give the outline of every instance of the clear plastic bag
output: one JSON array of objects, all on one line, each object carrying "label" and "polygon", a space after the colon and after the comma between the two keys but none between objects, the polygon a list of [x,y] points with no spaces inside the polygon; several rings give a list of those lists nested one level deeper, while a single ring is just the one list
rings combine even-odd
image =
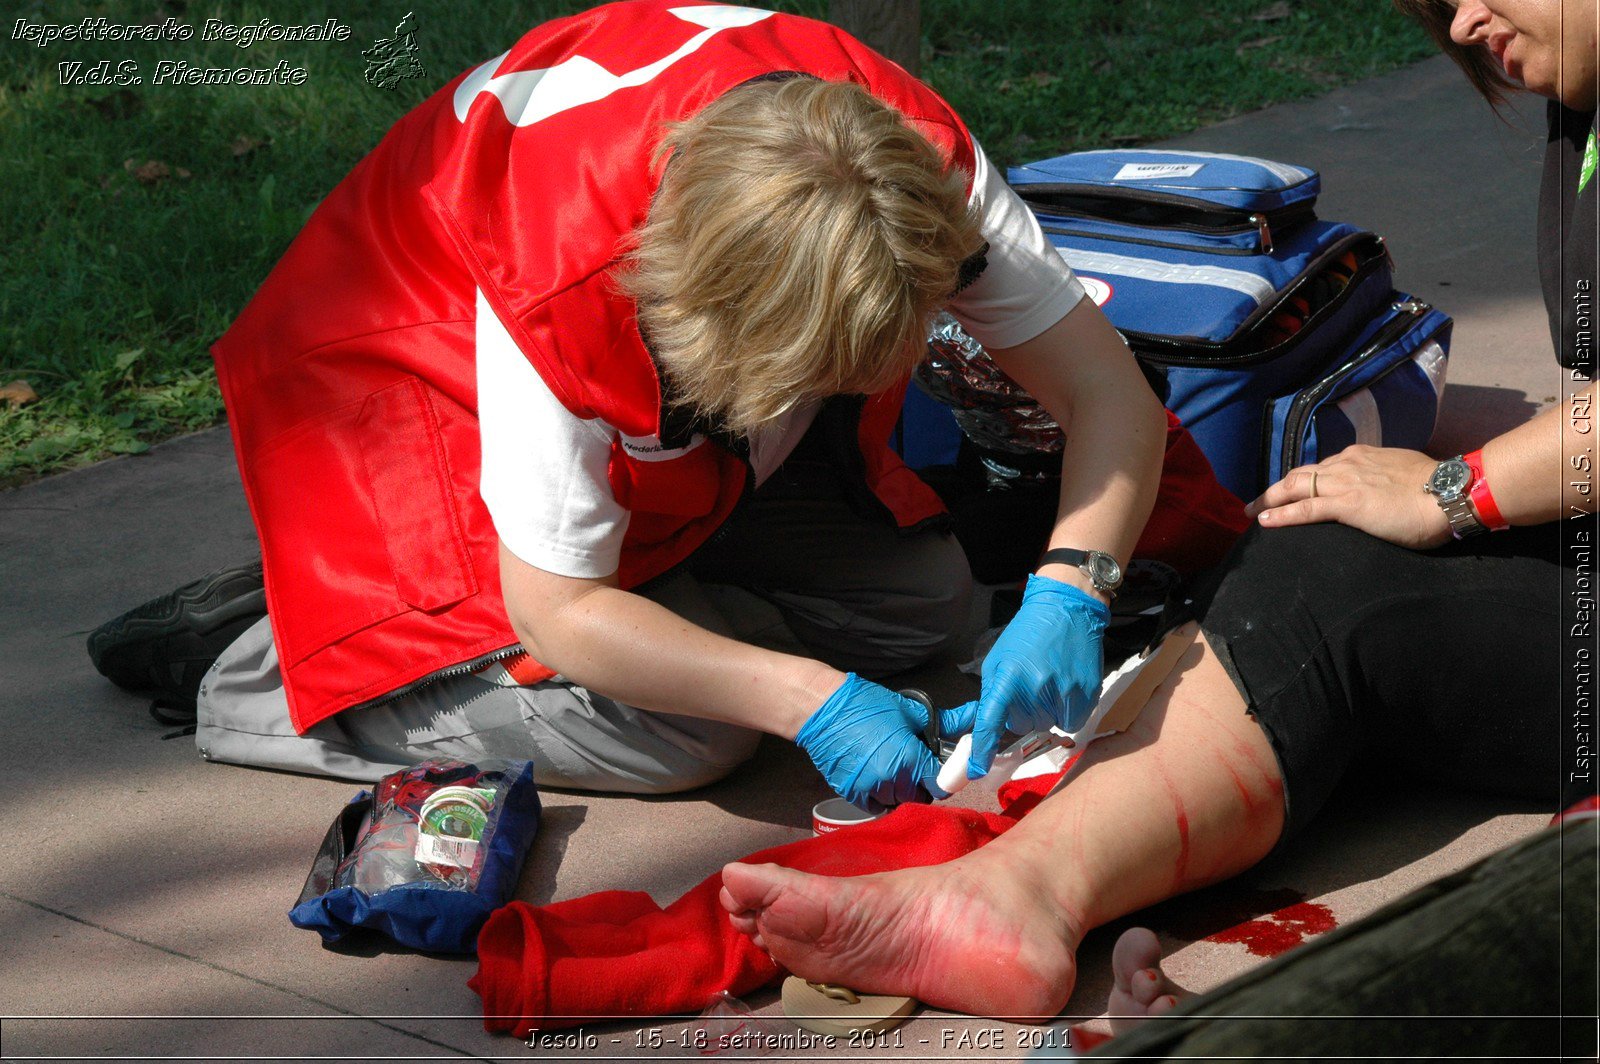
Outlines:
[{"label": "clear plastic bag", "polygon": [[405,945],[431,950],[472,952],[482,919],[511,896],[539,823],[539,803],[532,779],[532,762],[494,759],[473,763],[436,758],[382,778],[372,793],[362,792],[345,807],[328,832],[290,918],[297,926],[317,930],[327,942],[337,942],[358,926],[377,929]]},{"label": "clear plastic bag", "polygon": [[526,762],[490,761],[475,764],[435,759],[382,779],[374,790],[372,811],[365,817],[356,844],[337,869],[334,886],[353,886],[370,893],[408,883],[429,883],[456,889],[473,889],[481,874],[485,843],[493,837],[517,774]]}]

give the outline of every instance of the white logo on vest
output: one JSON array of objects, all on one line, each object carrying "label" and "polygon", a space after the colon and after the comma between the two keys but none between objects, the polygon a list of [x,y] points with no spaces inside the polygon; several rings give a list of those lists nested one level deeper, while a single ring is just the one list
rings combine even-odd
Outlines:
[{"label": "white logo on vest", "polygon": [[771,17],[775,12],[743,7],[706,6],[669,9],[674,17],[705,28],[667,56],[651,64],[620,74],[613,74],[594,61],[575,55],[549,68],[494,74],[510,50],[479,66],[468,75],[453,94],[456,117],[464,123],[474,101],[483,93],[497,97],[508,121],[521,128],[579,106],[604,99],[622,89],[645,84],[697,50],[720,31],[752,25]]},{"label": "white logo on vest", "polygon": [[687,445],[677,448],[664,448],[658,436],[636,437],[619,432],[619,438],[625,451],[636,460],[647,462],[659,462],[672,460],[683,456],[701,446],[706,440],[702,434],[694,434]]}]

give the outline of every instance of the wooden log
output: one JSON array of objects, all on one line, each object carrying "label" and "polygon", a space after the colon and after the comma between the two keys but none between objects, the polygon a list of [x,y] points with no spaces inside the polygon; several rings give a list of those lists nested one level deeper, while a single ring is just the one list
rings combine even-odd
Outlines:
[{"label": "wooden log", "polygon": [[921,49],[920,0],[829,0],[829,21],[845,30],[869,46],[902,66],[913,75],[919,75]]}]

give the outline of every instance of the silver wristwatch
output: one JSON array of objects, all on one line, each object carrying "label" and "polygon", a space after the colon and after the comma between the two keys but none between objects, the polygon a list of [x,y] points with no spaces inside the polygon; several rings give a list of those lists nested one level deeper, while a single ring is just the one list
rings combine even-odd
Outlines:
[{"label": "silver wristwatch", "polygon": [[1432,495],[1446,515],[1455,538],[1459,539],[1488,531],[1487,526],[1481,521],[1471,501],[1470,492],[1473,476],[1471,468],[1460,455],[1440,462],[1423,487],[1424,491]]},{"label": "silver wristwatch", "polygon": [[1123,570],[1115,558],[1106,552],[1091,550],[1087,551],[1068,548],[1056,548],[1045,552],[1040,564],[1061,563],[1074,566],[1086,575],[1094,588],[1109,597],[1114,597],[1123,583]]}]

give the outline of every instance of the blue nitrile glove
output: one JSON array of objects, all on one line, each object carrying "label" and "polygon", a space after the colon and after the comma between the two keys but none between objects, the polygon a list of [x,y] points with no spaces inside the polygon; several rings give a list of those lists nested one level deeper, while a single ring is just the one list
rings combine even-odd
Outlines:
[{"label": "blue nitrile glove", "polygon": [[[918,702],[852,674],[804,724],[796,739],[837,794],[869,813],[880,813],[899,804],[949,797],[936,783],[939,764],[921,738],[928,723],[928,710]],[[949,732],[964,731],[971,726],[970,711],[965,707],[941,712],[941,726]]]},{"label": "blue nitrile glove", "polygon": [[1030,575],[1019,612],[1004,629],[983,662],[968,771],[969,778],[976,780],[987,774],[1007,730],[1022,735],[1055,726],[1069,732],[1081,726],[1098,700],[1104,673],[1102,639],[1111,612],[1105,604],[1080,589],[1047,577]]}]

